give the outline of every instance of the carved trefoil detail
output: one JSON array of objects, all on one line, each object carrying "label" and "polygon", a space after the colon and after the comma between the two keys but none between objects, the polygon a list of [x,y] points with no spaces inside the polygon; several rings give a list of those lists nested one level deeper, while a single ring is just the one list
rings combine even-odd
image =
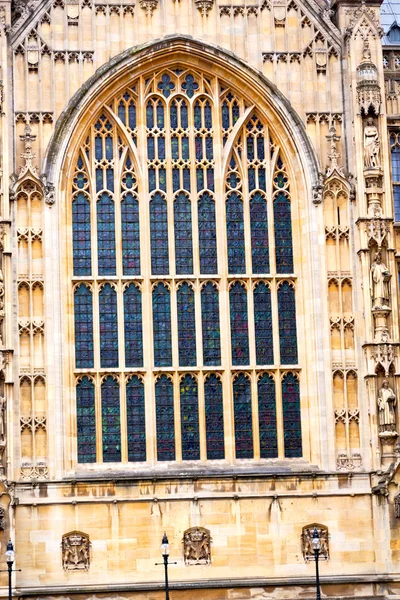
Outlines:
[{"label": "carved trefoil detail", "polygon": [[194,527],[185,531],[183,536],[184,560],[186,565],[207,565],[211,564],[211,538],[209,530],[201,527]]},{"label": "carved trefoil detail", "polygon": [[312,541],[315,528],[319,536],[320,542],[319,559],[325,560],[329,560],[329,535],[328,528],[322,524],[314,523],[303,527],[301,537],[301,544],[303,557],[306,562],[310,560],[315,560],[315,554],[312,545]]},{"label": "carved trefoil detail", "polygon": [[91,544],[88,535],[79,531],[73,531],[63,535],[62,540],[62,562],[64,570],[89,570],[90,564],[90,548]]}]

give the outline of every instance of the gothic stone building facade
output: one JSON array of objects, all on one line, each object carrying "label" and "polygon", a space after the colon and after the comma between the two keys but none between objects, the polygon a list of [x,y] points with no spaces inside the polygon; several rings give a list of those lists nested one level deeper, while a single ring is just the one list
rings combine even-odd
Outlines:
[{"label": "gothic stone building facade", "polygon": [[[25,598],[161,600],[164,596],[160,544],[165,531],[170,541],[172,599],[253,599],[311,597],[315,594],[310,534],[315,524],[321,533],[323,593],[332,598],[397,596],[400,592],[400,417],[400,345],[398,263],[400,256],[400,47],[395,47],[396,28],[383,40],[379,2],[304,0],[21,0],[0,0],[0,532],[2,569],[7,540],[12,539],[16,548],[15,593]],[[6,595],[6,574],[1,574],[1,594]]]}]

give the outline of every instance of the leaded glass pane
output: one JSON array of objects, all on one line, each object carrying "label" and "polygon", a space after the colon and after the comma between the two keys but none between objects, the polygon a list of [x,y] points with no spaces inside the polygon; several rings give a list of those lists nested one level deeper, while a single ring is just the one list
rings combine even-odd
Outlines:
[{"label": "leaded glass pane", "polygon": [[198,403],[198,387],[196,379],[190,375],[186,375],[180,382],[180,399],[181,421],[182,455],[182,460],[200,460],[199,422]]},{"label": "leaded glass pane", "polygon": [[233,385],[234,422],[235,432],[235,444],[236,458],[240,459],[253,458],[253,441],[252,418],[251,383],[245,374],[241,373],[235,379]]},{"label": "leaded glass pane", "polygon": [[221,361],[220,334],[219,303],[219,292],[217,287],[208,281],[204,286],[201,291],[202,330],[203,348],[203,361],[205,366],[213,366],[220,365]]},{"label": "leaded glass pane", "polygon": [[142,302],[141,291],[133,283],[124,290],[124,323],[125,345],[125,365],[127,368],[143,366],[143,350],[142,327]]},{"label": "leaded glass pane", "polygon": [[291,217],[291,208],[290,201],[285,192],[279,192],[274,200],[274,226],[275,236],[276,258],[276,267],[277,273],[293,273],[293,268],[292,232]]},{"label": "leaded glass pane", "polygon": [[226,203],[226,220],[227,236],[228,258],[228,265],[229,273],[233,274],[246,273],[245,252],[244,231],[243,208],[243,201],[237,192],[231,192],[228,197]]},{"label": "leaded glass pane", "polygon": [[271,293],[267,283],[259,282],[254,290],[254,314],[255,330],[256,352],[256,361],[258,365],[267,365],[274,364],[273,347],[272,326]]},{"label": "leaded glass pane", "polygon": [[98,271],[99,275],[115,275],[116,271],[115,229],[114,202],[109,194],[103,192],[97,202],[97,226],[98,248]]},{"label": "leaded glass pane", "polygon": [[139,205],[138,201],[134,195],[128,191],[122,200],[121,205],[122,248],[123,275],[140,275],[140,235],[139,212]]},{"label": "leaded glass pane", "polygon": [[121,462],[121,443],[120,420],[120,401],[119,382],[111,376],[107,376],[103,381],[101,388],[102,420],[103,462]]},{"label": "leaded glass pane", "polygon": [[269,250],[268,231],[267,208],[266,198],[259,192],[255,192],[252,197],[250,203],[251,236],[252,254],[252,270],[253,274],[258,274],[269,273]]},{"label": "leaded glass pane", "polygon": [[205,191],[198,201],[198,220],[200,260],[200,272],[203,274],[215,274],[218,272],[217,249],[216,223],[215,220],[215,204],[214,200],[210,194]]},{"label": "leaded glass pane", "polygon": [[155,385],[156,413],[157,452],[157,461],[171,461],[175,460],[175,443],[174,412],[173,384],[167,375],[161,375]]},{"label": "leaded glass pane", "polygon": [[151,248],[151,266],[153,275],[169,274],[168,243],[168,227],[167,204],[161,193],[155,193],[150,203],[150,226]]},{"label": "leaded glass pane", "polygon": [[75,276],[91,276],[91,231],[90,208],[90,202],[83,192],[79,192],[74,198],[72,205],[72,218],[73,240],[73,270]]},{"label": "leaded glass pane", "polygon": [[238,281],[230,288],[230,316],[232,365],[245,365],[249,364],[249,351],[248,328],[247,297],[247,292],[245,286]]},{"label": "leaded glass pane", "polygon": [[189,284],[185,282],[179,288],[177,292],[178,333],[179,359],[180,366],[196,366],[196,340],[195,317],[195,313],[194,294],[193,290]]},{"label": "leaded glass pane", "polygon": [[284,376],[282,383],[282,403],[283,415],[284,439],[285,457],[289,458],[302,456],[302,439],[301,426],[300,397],[299,382],[295,375],[289,373]]},{"label": "leaded glass pane", "polygon": [[392,173],[393,190],[394,198],[394,205],[395,221],[398,222],[400,221],[400,185],[395,185],[400,183],[400,146],[396,146],[391,149]]},{"label": "leaded glass pane", "polygon": [[169,289],[160,282],[153,290],[152,296],[153,312],[153,325],[154,347],[154,360],[155,366],[171,366],[172,362],[171,324],[170,294]]},{"label": "leaded glass pane", "polygon": [[99,294],[100,339],[100,363],[102,368],[114,367],[118,367],[118,329],[117,306],[117,297],[115,289],[111,285],[107,283],[102,288]]},{"label": "leaded glass pane", "polygon": [[259,435],[260,443],[260,458],[278,458],[276,407],[275,383],[271,375],[263,374],[259,379],[257,384],[258,398]]},{"label": "leaded glass pane", "polygon": [[280,348],[280,356],[281,364],[286,365],[293,364],[297,364],[298,360],[297,347],[296,316],[295,301],[295,291],[290,283],[285,281],[280,286],[278,290],[278,306],[279,326]]},{"label": "leaded glass pane", "polygon": [[216,375],[212,374],[206,380],[204,384],[205,411],[206,427],[206,437],[207,459],[210,460],[224,459],[225,455],[224,450],[224,430],[223,407],[223,401],[222,382]]},{"label": "leaded glass pane", "polygon": [[94,364],[93,343],[93,319],[92,296],[92,292],[87,286],[82,284],[74,290],[74,309],[75,331],[75,364],[76,368],[93,368]]},{"label": "leaded glass pane", "polygon": [[139,377],[133,376],[128,382],[126,386],[126,400],[127,422],[128,459],[128,461],[132,462],[146,461],[146,443],[145,420],[145,406],[144,387],[143,383]]},{"label": "leaded glass pane", "polygon": [[96,434],[95,411],[95,390],[93,382],[87,377],[83,377],[76,386],[77,424],[77,451],[79,463],[92,463],[96,462]]},{"label": "leaded glass pane", "polygon": [[192,238],[192,226],[191,203],[187,195],[183,193],[179,193],[174,202],[174,214],[175,244],[176,274],[189,274],[193,273],[193,261]]}]

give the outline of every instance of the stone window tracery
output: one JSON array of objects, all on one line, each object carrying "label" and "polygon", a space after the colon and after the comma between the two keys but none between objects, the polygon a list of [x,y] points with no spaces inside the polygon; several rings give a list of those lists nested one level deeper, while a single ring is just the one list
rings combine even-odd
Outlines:
[{"label": "stone window tracery", "polygon": [[[274,140],[265,118],[255,109],[249,110],[246,101],[217,80],[210,81],[201,73],[176,67],[135,82],[98,110],[76,154],[70,201],[74,316],[78,463],[219,460],[232,456],[237,459],[264,459],[302,456],[300,393],[296,319],[296,284],[292,238],[292,193],[283,148]],[[226,446],[231,430],[234,438],[233,448]]]},{"label": "stone window tracery", "polygon": [[396,222],[400,222],[400,149],[399,132],[391,132],[390,137],[391,158],[392,174],[392,181],[394,204],[394,217]]}]

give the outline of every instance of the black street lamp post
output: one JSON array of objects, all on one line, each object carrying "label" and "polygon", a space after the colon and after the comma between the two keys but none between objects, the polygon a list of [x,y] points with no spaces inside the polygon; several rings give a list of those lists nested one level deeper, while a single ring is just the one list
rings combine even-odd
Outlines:
[{"label": "black street lamp post", "polygon": [[7,571],[0,570],[0,572],[8,572],[8,600],[12,600],[12,572],[21,571],[21,569],[13,569],[14,559],[15,561],[15,554],[13,545],[10,539],[5,553],[7,565]]},{"label": "black street lamp post", "polygon": [[169,593],[168,569],[168,564],[178,564],[175,562],[168,562],[169,554],[169,544],[167,536],[165,532],[164,533],[161,545],[161,554],[163,558],[163,563],[157,563],[155,565],[164,564],[165,576],[165,588],[166,600],[170,600]]},{"label": "black street lamp post", "polygon": [[320,586],[319,573],[319,555],[321,547],[321,543],[320,536],[316,527],[315,526],[313,533],[312,542],[312,547],[314,552],[316,568],[316,599],[321,600]]}]

